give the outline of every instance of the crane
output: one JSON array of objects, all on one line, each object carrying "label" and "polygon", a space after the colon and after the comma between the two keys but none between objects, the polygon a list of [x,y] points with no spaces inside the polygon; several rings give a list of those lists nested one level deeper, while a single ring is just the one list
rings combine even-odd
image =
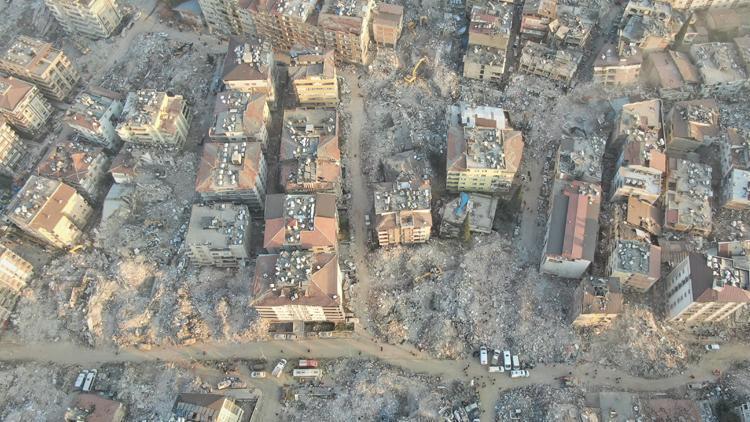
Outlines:
[{"label": "crane", "polygon": [[411,73],[411,75],[408,75],[404,77],[404,82],[408,84],[410,84],[416,81],[417,77],[417,73],[421,65],[428,62],[428,60],[426,57],[422,57],[415,65]]}]

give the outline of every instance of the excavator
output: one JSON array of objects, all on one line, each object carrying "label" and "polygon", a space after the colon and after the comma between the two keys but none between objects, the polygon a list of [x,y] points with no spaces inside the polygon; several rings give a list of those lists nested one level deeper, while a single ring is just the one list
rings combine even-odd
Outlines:
[{"label": "excavator", "polygon": [[417,80],[418,76],[418,71],[421,65],[428,62],[428,61],[427,57],[422,57],[415,65],[411,73],[411,75],[408,75],[404,77],[404,82],[407,84],[411,84]]},{"label": "excavator", "polygon": [[407,25],[408,29],[414,34],[416,33],[416,28],[418,23],[422,26],[427,26],[428,20],[427,16],[423,16],[425,15],[419,17],[419,19],[414,19],[408,22]]}]

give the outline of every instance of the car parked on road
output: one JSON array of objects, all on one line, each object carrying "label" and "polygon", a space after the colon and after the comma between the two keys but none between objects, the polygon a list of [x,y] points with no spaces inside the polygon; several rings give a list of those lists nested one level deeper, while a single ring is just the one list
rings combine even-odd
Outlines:
[{"label": "car parked on road", "polygon": [[254,371],[250,373],[251,378],[266,378],[267,376],[266,372],[264,371]]},{"label": "car parked on road", "polygon": [[709,345],[705,345],[705,350],[708,351],[715,351],[720,350],[720,345],[718,344],[707,344]]},{"label": "car parked on road", "polygon": [[487,365],[488,363],[488,358],[487,349],[485,346],[481,346],[480,349],[480,364],[483,365]]}]

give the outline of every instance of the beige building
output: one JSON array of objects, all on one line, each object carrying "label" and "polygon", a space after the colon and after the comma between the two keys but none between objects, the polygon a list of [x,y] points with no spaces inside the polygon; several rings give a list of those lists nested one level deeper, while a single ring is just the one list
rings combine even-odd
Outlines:
[{"label": "beige building", "polygon": [[91,203],[96,203],[101,195],[101,189],[105,178],[109,170],[110,160],[102,148],[68,139],[61,139],[51,147],[46,155],[39,163],[35,171],[37,175],[50,179],[59,180],[74,188]]},{"label": "beige building", "polygon": [[[655,236],[660,236],[662,232],[663,222],[663,212],[660,207],[636,196],[629,196],[626,204],[622,204],[625,208],[624,221],[632,227],[645,231]],[[623,217],[623,212],[615,213],[615,221],[622,221]]]},{"label": "beige building", "polygon": [[661,249],[657,246],[651,244],[644,240],[620,238],[614,241],[608,262],[608,271],[610,276],[619,279],[621,285],[642,292],[646,291],[661,278]]},{"label": "beige building", "polygon": [[116,0],[45,0],[45,3],[60,24],[68,32],[75,35],[78,34],[91,38],[108,38],[117,27],[122,19],[123,16],[118,7]]},{"label": "beige building", "polygon": [[17,130],[24,132],[30,135],[35,135],[41,132],[52,112],[51,106],[42,96],[39,91],[34,85],[13,77],[0,77],[0,115],[4,116]]},{"label": "beige building", "polygon": [[718,103],[713,99],[703,99],[675,103],[665,118],[665,125],[666,153],[671,156],[680,157],[685,157],[689,154],[697,151],[699,147],[707,146],[719,138],[720,134]]},{"label": "beige building", "polygon": [[447,142],[447,176],[446,187],[451,192],[474,192],[507,193],[511,191],[522,156],[524,147],[523,135],[509,126],[507,115],[502,109],[488,106],[470,107],[463,103],[452,107],[449,111],[449,120]]},{"label": "beige building", "polygon": [[255,35],[255,26],[251,14],[247,7],[249,2],[246,0],[198,0],[199,5],[211,33],[226,35]]},{"label": "beige building", "polygon": [[225,91],[217,94],[213,114],[213,123],[209,129],[208,134],[212,141],[223,142],[258,142],[265,148],[268,138],[268,126],[271,120],[271,113],[268,103],[266,94],[260,93],[250,93],[235,91]]},{"label": "beige building", "polygon": [[194,422],[243,422],[244,410],[236,404],[234,399],[228,396],[217,394],[187,393],[182,393],[177,396],[172,410],[173,416],[177,421]]},{"label": "beige building", "polygon": [[27,284],[30,280],[33,274],[33,266],[27,261],[19,256],[10,249],[4,245],[0,244],[0,324],[7,320],[17,301],[20,292]]},{"label": "beige building", "polygon": [[543,41],[548,33],[550,24],[557,16],[557,8],[558,4],[557,0],[531,0],[523,3],[522,18],[521,20],[520,33],[521,40]]},{"label": "beige building", "polygon": [[704,98],[717,97],[731,100],[742,93],[750,90],[750,81],[743,59],[740,55],[736,45],[732,43],[711,42],[702,44],[695,44],[690,47],[690,55],[697,68],[702,80],[701,94]]},{"label": "beige building", "polygon": [[117,122],[123,112],[123,96],[114,92],[99,88],[89,88],[77,96],[70,107],[66,111],[63,121],[82,136],[91,142],[98,144],[110,150],[114,150],[119,146],[120,141],[116,131]]},{"label": "beige building", "polygon": [[205,143],[197,174],[195,189],[204,201],[230,202],[247,204],[253,210],[263,210],[266,191],[267,172],[266,163],[260,144],[256,143],[240,142],[242,143]]},{"label": "beige building", "polygon": [[302,107],[335,107],[339,100],[339,90],[333,50],[321,55],[313,54],[300,55],[293,59],[289,71],[289,80],[294,88],[294,92],[298,105]]},{"label": "beige building", "polygon": [[583,278],[574,294],[573,301],[573,305],[571,309],[572,325],[579,327],[590,327],[609,323],[623,312],[624,304],[624,298],[619,282],[616,278],[598,277],[589,276]]},{"label": "beige building", "polygon": [[280,176],[280,184],[287,193],[322,192],[339,193],[341,189],[341,157],[339,145],[338,113],[335,109],[327,110],[315,110],[294,109],[285,111],[283,124],[279,159],[281,163]]},{"label": "beige building", "polygon": [[58,248],[65,248],[76,244],[83,234],[83,230],[91,217],[93,210],[83,197],[77,193],[75,189],[59,181],[37,176],[31,176],[23,187],[16,195],[8,207],[8,219],[22,230],[46,243]]},{"label": "beige building", "polygon": [[725,139],[720,143],[721,151],[722,193],[721,203],[723,207],[735,209],[750,209],[750,136],[741,134],[737,129],[733,128],[727,129]]},{"label": "beige building", "polygon": [[21,165],[27,153],[27,149],[22,141],[4,117],[0,116],[0,172],[13,178],[18,176]]},{"label": "beige building", "polygon": [[627,49],[621,55],[613,44],[604,44],[600,50],[594,64],[593,80],[598,83],[605,85],[616,86],[623,86],[635,84],[639,81],[643,59],[642,54],[639,49],[635,47]]},{"label": "beige building", "polygon": [[469,36],[468,46],[464,58],[463,76],[472,79],[499,81],[504,73],[506,60],[511,34],[514,11],[512,5],[499,3],[492,8],[476,6],[472,8],[468,32]]},{"label": "beige building", "polygon": [[338,255],[334,253],[318,253],[296,250],[294,251],[283,251],[278,254],[268,255],[259,255],[256,262],[255,275],[251,289],[252,305],[262,318],[271,322],[316,321],[343,322],[345,317],[342,301],[342,284],[343,276],[339,268]]},{"label": "beige building", "polygon": [[124,106],[121,120],[116,128],[116,132],[123,141],[136,144],[165,146],[172,147],[181,147],[184,143],[188,133],[190,121],[190,113],[187,103],[183,97],[179,95],[171,96],[164,92],[148,89],[129,93]]},{"label": "beige building", "polygon": [[299,249],[310,250],[314,252],[336,252],[338,244],[338,231],[339,223],[335,195],[324,193],[314,194],[275,194],[266,196],[265,219],[264,248],[271,253],[276,253],[281,250]]},{"label": "beige building", "polygon": [[576,74],[579,65],[582,59],[582,52],[571,49],[553,49],[542,44],[529,41],[524,45],[518,64],[519,71],[529,74],[543,77],[567,85],[571,83]]},{"label": "beige building", "polygon": [[430,238],[432,226],[431,203],[431,183],[427,180],[402,180],[402,181],[379,183],[374,185],[373,193],[375,218],[374,225],[379,245],[385,246],[404,244],[426,243]]},{"label": "beige building", "polygon": [[250,241],[251,237],[250,216],[247,206],[224,203],[217,203],[210,205],[193,205],[185,240],[188,258],[196,265],[224,267],[237,267],[248,260],[250,256]]},{"label": "beige building", "polygon": [[670,320],[683,322],[688,324],[705,323],[710,323],[722,321],[750,303],[750,293],[747,289],[750,282],[750,275],[746,256],[723,256],[721,253],[717,256],[692,253],[675,267],[665,279],[666,288],[667,316]]},{"label": "beige building", "polygon": [[556,180],[553,185],[549,216],[544,242],[540,272],[567,278],[580,278],[588,269],[594,258],[597,245],[601,199],[601,189],[599,185],[580,181],[572,181]]},{"label": "beige building", "polygon": [[37,86],[44,95],[56,101],[63,101],[69,97],[80,78],[78,71],[63,52],[54,48],[50,43],[22,35],[15,39],[11,45],[0,57],[0,70],[31,83]]},{"label": "beige building", "polygon": [[655,52],[648,55],[643,66],[642,79],[646,85],[657,90],[661,99],[674,101],[679,100],[686,100],[695,95],[699,92],[701,80],[698,71],[687,54],[671,50],[660,52]]},{"label": "beige building", "polygon": [[665,196],[664,205],[665,210],[664,227],[673,231],[694,233],[703,236],[708,236],[712,230],[712,209],[709,201],[713,196],[713,191],[711,186],[712,176],[712,171],[710,166],[700,164],[685,160],[670,158],[666,187],[667,191]]},{"label": "beige building", "polygon": [[589,41],[595,24],[580,7],[566,4],[558,4],[556,18],[550,22],[548,40],[553,46],[558,48],[567,47],[575,49],[580,49],[585,48]]},{"label": "beige building", "polygon": [[269,44],[256,39],[246,42],[237,38],[230,37],[228,49],[224,62],[222,80],[228,90],[256,94],[264,94],[269,104],[275,104],[277,100],[276,85],[277,71],[272,49]]},{"label": "beige building", "polygon": [[376,6],[374,13],[372,24],[373,39],[378,45],[395,46],[400,36],[403,26],[404,9],[403,6],[379,2]]}]

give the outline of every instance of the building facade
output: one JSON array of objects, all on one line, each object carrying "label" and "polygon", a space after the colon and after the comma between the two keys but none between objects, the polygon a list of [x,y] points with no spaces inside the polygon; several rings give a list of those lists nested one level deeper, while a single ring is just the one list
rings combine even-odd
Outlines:
[{"label": "building facade", "polygon": [[27,150],[22,141],[4,117],[0,116],[0,172],[11,177],[16,177],[21,167],[22,161],[26,154]]},{"label": "building facade", "polygon": [[571,309],[572,325],[578,327],[590,327],[609,323],[623,312],[624,298],[619,281],[615,278],[597,277],[589,276],[583,278],[574,294],[573,305]]},{"label": "building facade", "polygon": [[292,65],[288,68],[289,76],[298,105],[302,107],[334,107],[338,104],[339,98],[338,82],[335,65],[334,51],[332,50],[322,55],[308,54],[298,56],[292,60]]},{"label": "building facade", "polygon": [[40,133],[52,112],[52,108],[34,85],[13,77],[4,78],[0,76],[0,115],[4,116],[13,127],[29,135],[35,135]]},{"label": "building facade", "polygon": [[118,7],[116,0],[45,0],[46,5],[66,32],[73,34],[79,34],[91,38],[108,38],[121,22],[123,16]]},{"label": "building facade", "polygon": [[431,186],[429,180],[404,180],[391,183],[387,182],[375,184],[373,192],[375,219],[374,224],[379,246],[385,246],[403,244],[426,243],[430,238],[432,226],[431,203]]},{"label": "building facade", "polygon": [[720,137],[719,116],[719,106],[715,99],[708,99],[685,101],[675,103],[665,118],[665,127],[666,153],[675,157],[685,157],[689,154],[695,152],[701,147],[709,145]]},{"label": "building facade", "polygon": [[209,205],[193,205],[185,240],[188,250],[187,255],[194,264],[205,266],[230,267],[237,267],[250,258],[250,241],[251,237],[250,214],[247,206],[224,203],[217,203]]},{"label": "building facade", "polygon": [[33,267],[29,262],[22,258],[4,245],[0,244],[0,324],[7,320],[15,305],[19,296],[20,291],[27,285],[33,274]]},{"label": "building facade", "polygon": [[255,35],[255,27],[251,16],[247,8],[242,5],[248,3],[241,0],[198,0],[199,5],[211,33],[226,35]]},{"label": "building facade", "polygon": [[373,18],[372,26],[373,40],[379,45],[392,46],[396,45],[400,36],[403,26],[403,22],[404,10],[403,6],[379,2],[377,3]]},{"label": "building facade", "polygon": [[188,133],[190,121],[190,113],[187,103],[183,97],[179,95],[172,96],[165,92],[159,92],[155,90],[140,90],[140,91],[128,93],[123,110],[122,117],[116,128],[116,132],[123,141],[136,144],[149,145],[155,145],[180,148],[184,143]]},{"label": "building facade", "polygon": [[120,141],[115,128],[123,110],[122,95],[98,88],[90,88],[85,92],[79,94],[66,112],[63,121],[70,127],[89,141],[100,145],[110,150],[114,150],[119,146]]},{"label": "building facade", "polygon": [[195,189],[204,201],[229,202],[247,204],[251,210],[258,211],[263,210],[266,193],[267,173],[266,162],[260,144],[244,142],[236,143],[217,143],[211,142],[204,145],[203,152],[197,173]]}]

